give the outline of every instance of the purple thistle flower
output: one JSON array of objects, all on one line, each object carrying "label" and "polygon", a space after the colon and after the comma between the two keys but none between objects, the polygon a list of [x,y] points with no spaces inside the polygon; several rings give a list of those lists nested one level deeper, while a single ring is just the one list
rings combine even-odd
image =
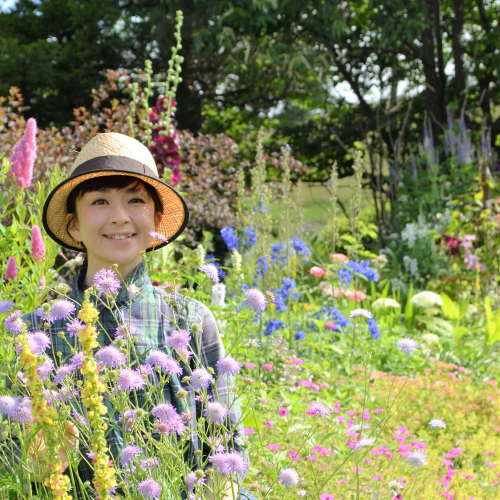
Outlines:
[{"label": "purple thistle flower", "polygon": [[116,329],[115,334],[115,339],[120,339],[118,338],[125,339],[129,336],[129,338],[135,336],[137,332],[137,328],[134,326],[130,324],[129,325],[123,324]]},{"label": "purple thistle flower", "polygon": [[178,435],[181,435],[186,429],[181,417],[175,419],[168,422],[163,422],[160,420],[156,420],[155,423],[154,432],[162,435],[169,436],[171,432],[177,432]]},{"label": "purple thistle flower", "polygon": [[72,368],[74,369],[80,369],[85,359],[85,356],[83,352],[79,352],[70,359]]},{"label": "purple thistle flower", "polygon": [[50,314],[50,321],[53,321],[62,319],[66,319],[70,314],[74,312],[75,308],[74,303],[66,299],[59,299],[52,304],[52,308]]},{"label": "purple thistle flower", "polygon": [[176,410],[171,403],[165,402],[167,403],[162,403],[152,409],[151,414],[162,422],[167,423],[173,420],[180,418]]},{"label": "purple thistle flower", "polygon": [[247,297],[243,303],[247,308],[256,312],[260,312],[264,310],[267,302],[265,297],[263,293],[257,289],[253,288],[246,291],[245,297]]},{"label": "purple thistle flower", "polygon": [[123,449],[121,453],[120,462],[123,468],[127,464],[134,458],[141,453],[141,449],[137,446],[136,446],[129,445],[124,448]]},{"label": "purple thistle flower", "polygon": [[5,319],[4,324],[5,328],[11,332],[13,333],[17,333],[21,331],[22,330],[23,322],[21,318],[19,317],[22,313],[22,311],[21,310],[17,310]]},{"label": "purple thistle flower", "polygon": [[74,318],[73,320],[67,323],[66,324],[66,328],[71,338],[72,337],[77,336],[80,330],[86,328],[85,324],[78,319],[79,318]]},{"label": "purple thistle flower", "polygon": [[122,364],[126,362],[127,356],[120,351],[117,347],[110,345],[99,350],[95,355],[99,365],[104,365],[111,368],[118,368]]},{"label": "purple thistle flower", "polygon": [[31,185],[33,173],[33,167],[36,157],[36,135],[37,129],[36,120],[33,118],[28,118],[27,125],[24,134],[20,141],[14,146],[12,155],[10,160],[13,164],[9,172],[10,173],[16,176],[17,183],[25,188]]},{"label": "purple thistle flower", "polygon": [[287,468],[280,471],[279,478],[282,484],[284,484],[287,488],[290,486],[294,486],[298,484],[299,482],[299,477],[297,472],[292,468]]},{"label": "purple thistle flower", "polygon": [[7,416],[12,417],[21,410],[21,405],[18,398],[9,395],[0,396],[0,413]]},{"label": "purple thistle flower", "polygon": [[66,376],[70,373],[74,371],[74,369],[73,365],[62,364],[58,369],[57,369],[55,378],[54,379],[54,383],[58,385],[62,383]]},{"label": "purple thistle flower", "polygon": [[201,486],[205,483],[205,476],[198,478],[195,472],[190,472],[187,477],[186,480],[188,492],[193,492],[196,485]]},{"label": "purple thistle flower", "polygon": [[307,412],[308,414],[324,416],[330,415],[331,411],[323,404],[318,402],[312,402],[309,409]]},{"label": "purple thistle flower", "polygon": [[49,359],[47,358],[44,364],[40,366],[36,370],[42,381],[44,381],[48,376],[51,371],[53,371],[54,367],[53,362]]},{"label": "purple thistle flower", "polygon": [[34,333],[28,334],[27,337],[28,344],[31,349],[34,353],[34,354],[39,355],[45,351],[51,344],[51,340],[44,331],[39,331]]},{"label": "purple thistle flower", "polygon": [[212,375],[206,370],[202,368],[198,368],[193,371],[189,381],[191,385],[195,391],[208,388],[213,379]]},{"label": "purple thistle flower", "polygon": [[144,481],[140,483],[137,488],[140,493],[147,499],[152,499],[152,498],[156,499],[160,498],[161,494],[162,488],[155,480],[149,478]]},{"label": "purple thistle flower", "polygon": [[148,355],[145,362],[154,366],[159,366],[163,369],[169,374],[172,375],[174,374],[179,375],[182,373],[182,369],[178,361],[170,357],[162,351],[158,350],[152,350]]},{"label": "purple thistle flower", "polygon": [[232,452],[230,453],[218,453],[210,457],[209,460],[213,465],[216,470],[221,474],[226,476],[232,473],[235,474],[244,474],[248,468],[248,464],[240,454],[236,452]]},{"label": "purple thistle flower", "polygon": [[187,349],[191,337],[188,331],[181,329],[179,330],[175,330],[171,332],[166,341],[167,346],[171,348],[176,350],[180,350]]},{"label": "purple thistle flower", "polygon": [[408,338],[403,338],[396,343],[396,347],[400,349],[401,351],[406,353],[408,355],[412,353],[418,349],[418,343],[412,339]]},{"label": "purple thistle flower", "polygon": [[23,424],[29,421],[33,421],[31,410],[31,398],[26,397],[22,400],[19,411],[12,415],[12,419],[16,421],[20,424]]},{"label": "purple thistle flower", "polygon": [[154,239],[162,241],[166,243],[168,243],[169,240],[163,235],[159,233],[154,231],[150,231],[149,233]]},{"label": "purple thistle flower", "polygon": [[50,322],[50,312],[44,312],[41,308],[37,308],[35,312],[37,316],[43,319],[44,321],[49,322]]},{"label": "purple thistle flower", "polygon": [[15,303],[10,301],[0,301],[0,314],[4,314],[5,313],[11,308],[15,305]]},{"label": "purple thistle flower", "polygon": [[218,270],[217,268],[214,264],[210,263],[209,264],[205,264],[198,267],[198,269],[206,274],[213,282],[217,284],[220,280],[219,279]]},{"label": "purple thistle flower", "polygon": [[141,366],[140,364],[137,370],[141,373],[142,376],[149,376],[153,372],[154,368],[151,364],[142,364]]},{"label": "purple thistle flower", "polygon": [[136,371],[129,369],[122,369],[116,381],[116,385],[119,390],[125,390],[129,391],[133,390],[142,389],[146,383],[143,377]]},{"label": "purple thistle flower", "polygon": [[12,280],[16,278],[18,273],[17,268],[17,262],[15,258],[16,257],[11,256],[8,260],[6,270],[4,277],[5,280]]},{"label": "purple thistle flower", "polygon": [[231,356],[225,356],[217,361],[216,366],[219,373],[223,375],[234,375],[237,373],[239,373],[243,365]]},{"label": "purple thistle flower", "polygon": [[218,423],[222,424],[228,413],[227,409],[222,403],[216,402],[207,402],[205,406],[204,412],[205,416],[208,420],[214,424]]},{"label": "purple thistle flower", "polygon": [[103,293],[107,295],[112,295],[116,293],[121,286],[121,284],[116,274],[113,270],[106,269],[102,269],[94,275],[94,281],[96,285],[99,295]]},{"label": "purple thistle flower", "polygon": [[144,468],[151,468],[156,466],[159,465],[159,459],[156,457],[148,457],[150,458],[142,459],[141,462],[141,467]]}]

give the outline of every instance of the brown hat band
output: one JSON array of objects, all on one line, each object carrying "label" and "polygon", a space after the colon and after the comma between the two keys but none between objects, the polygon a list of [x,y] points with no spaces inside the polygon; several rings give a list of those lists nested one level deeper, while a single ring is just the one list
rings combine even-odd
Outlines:
[{"label": "brown hat band", "polygon": [[101,171],[127,171],[131,173],[135,173],[145,175],[152,176],[153,173],[149,167],[138,161],[130,158],[118,156],[109,155],[107,156],[100,156],[86,161],[73,170],[70,177],[75,177],[87,173]]}]

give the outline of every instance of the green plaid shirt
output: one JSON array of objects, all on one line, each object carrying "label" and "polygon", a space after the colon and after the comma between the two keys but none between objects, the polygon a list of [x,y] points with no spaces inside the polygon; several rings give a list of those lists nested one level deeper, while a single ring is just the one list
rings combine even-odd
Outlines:
[{"label": "green plaid shirt", "polygon": [[[172,331],[179,328],[190,331],[193,323],[201,324],[202,330],[198,336],[192,335],[190,349],[195,352],[203,367],[215,369],[216,362],[226,354],[213,315],[205,305],[196,300],[177,295],[178,304],[175,310],[177,326],[167,318],[173,318],[173,310],[165,300],[165,296],[162,290],[153,286],[147,273],[145,265],[141,263],[133,274],[120,289],[113,310],[117,318],[123,318],[125,324],[129,324],[136,340],[134,344],[137,353],[143,363],[145,354],[152,349],[160,349],[175,357],[165,343]],[[229,418],[234,431],[231,447],[237,451],[242,451],[237,443],[244,439],[239,401],[234,398],[232,391],[232,382],[226,383],[226,377],[220,377],[217,387],[217,395],[212,384],[207,391],[212,400],[218,400],[230,408]],[[56,368],[62,364],[69,364],[74,353],[71,347],[78,349],[77,337],[69,335],[66,325],[69,319],[52,321],[49,332],[52,341],[51,356]],[[183,387],[190,392],[191,388],[181,383],[180,378],[174,375],[163,388],[164,402],[171,402],[178,412],[191,411],[198,419],[201,415],[201,404],[192,397],[182,400],[176,397],[176,392]],[[99,313],[98,340],[101,347],[108,346],[115,337],[116,329],[120,326],[111,313],[103,304],[96,304]],[[84,296],[86,268],[81,268],[72,281],[72,292],[68,297],[77,306],[73,316],[77,317]],[[191,468],[196,468],[200,459],[193,453],[201,448],[204,458],[210,450],[203,449],[195,430],[195,420],[190,421],[191,440],[185,459]],[[123,436],[117,426],[106,436],[112,457],[116,461],[124,444]],[[45,320],[34,312],[22,318],[31,322],[30,331],[43,330]],[[82,481],[92,481],[93,473],[91,465],[82,460],[77,471]],[[141,291],[131,301],[127,287],[133,284]],[[159,383],[158,375],[154,370],[149,377],[153,384]],[[198,367],[193,357],[190,362],[192,370]],[[117,412],[109,417],[117,419],[121,416]],[[58,336],[58,332],[64,332],[64,339]],[[111,404],[107,401],[108,411],[111,411]],[[81,374],[77,370],[76,377],[81,379]],[[136,391],[140,399],[141,391]],[[189,372],[185,369],[183,375]]]}]

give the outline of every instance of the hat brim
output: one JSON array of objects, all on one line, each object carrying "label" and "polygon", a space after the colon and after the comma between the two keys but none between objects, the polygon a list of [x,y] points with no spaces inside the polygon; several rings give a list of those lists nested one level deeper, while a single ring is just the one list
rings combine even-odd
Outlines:
[{"label": "hat brim", "polygon": [[152,186],[158,193],[163,209],[162,219],[156,231],[167,238],[167,242],[154,238],[146,250],[147,252],[161,248],[173,241],[183,232],[189,222],[189,214],[187,206],[182,196],[166,183],[158,178],[143,174],[134,173],[127,170],[110,170],[106,171],[95,171],[72,176],[59,184],[53,189],[45,201],[42,218],[44,229],[51,238],[63,247],[77,251],[84,251],[85,247],[72,239],[67,230],[67,200],[70,193],[81,183],[89,179],[101,177],[121,175],[138,178]]}]

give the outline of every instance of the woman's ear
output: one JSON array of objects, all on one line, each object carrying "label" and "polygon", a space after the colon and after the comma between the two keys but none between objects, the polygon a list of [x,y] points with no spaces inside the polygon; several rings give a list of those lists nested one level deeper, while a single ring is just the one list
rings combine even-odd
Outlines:
[{"label": "woman's ear", "polygon": [[72,238],[76,241],[80,243],[82,242],[80,231],[78,225],[78,221],[75,215],[70,213],[69,212],[66,216],[67,224],[67,231]]},{"label": "woman's ear", "polygon": [[158,230],[159,227],[163,216],[163,213],[161,212],[156,212],[155,215],[155,230]]}]

